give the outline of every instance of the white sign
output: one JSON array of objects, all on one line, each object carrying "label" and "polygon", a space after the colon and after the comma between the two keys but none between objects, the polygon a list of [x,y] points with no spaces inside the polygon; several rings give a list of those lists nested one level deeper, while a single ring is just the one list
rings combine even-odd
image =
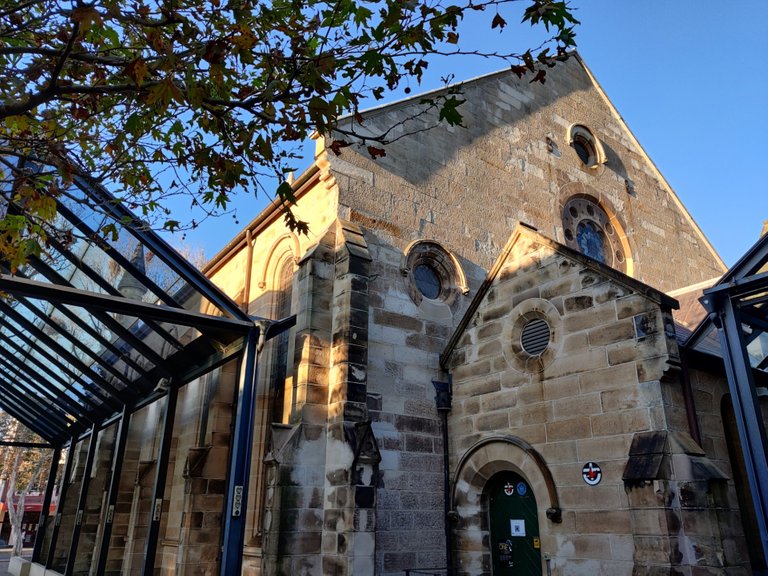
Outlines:
[{"label": "white sign", "polygon": [[242,511],[243,487],[238,485],[234,489],[232,517],[238,517],[242,515]]},{"label": "white sign", "polygon": [[153,521],[160,521],[162,511],[163,499],[159,498],[155,500],[153,515]]},{"label": "white sign", "polygon": [[521,519],[510,519],[510,525],[511,535],[514,537],[526,537],[525,521]]}]

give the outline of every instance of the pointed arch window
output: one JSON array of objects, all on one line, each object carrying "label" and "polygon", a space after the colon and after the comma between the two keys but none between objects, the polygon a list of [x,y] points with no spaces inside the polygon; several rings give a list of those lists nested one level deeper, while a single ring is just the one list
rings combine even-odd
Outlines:
[{"label": "pointed arch window", "polygon": [[[272,345],[271,370],[270,384],[272,396],[272,404],[271,409],[273,422],[283,422],[285,395],[285,388],[288,366],[289,336],[291,331],[285,331],[274,339]],[[281,265],[276,276],[274,294],[273,319],[278,320],[290,316],[293,288],[294,265],[292,258],[288,258]]]}]

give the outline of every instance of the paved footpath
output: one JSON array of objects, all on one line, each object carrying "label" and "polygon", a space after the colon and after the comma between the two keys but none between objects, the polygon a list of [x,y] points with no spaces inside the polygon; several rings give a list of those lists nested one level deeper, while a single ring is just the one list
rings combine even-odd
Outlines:
[{"label": "paved footpath", "polygon": [[[6,547],[4,548],[0,548],[0,576],[9,576],[8,570],[8,566],[11,555],[11,547]],[[22,555],[24,557],[31,557],[32,552],[32,548],[24,548]]]}]

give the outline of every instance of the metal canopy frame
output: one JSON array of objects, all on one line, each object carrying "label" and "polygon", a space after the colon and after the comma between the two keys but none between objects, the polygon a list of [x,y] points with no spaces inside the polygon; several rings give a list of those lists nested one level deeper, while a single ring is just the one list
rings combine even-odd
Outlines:
[{"label": "metal canopy frame", "polygon": [[[235,358],[242,357],[231,453],[238,456],[231,463],[227,499],[228,510],[247,484],[251,450],[253,390],[259,347],[276,332],[291,326],[295,319],[273,324],[250,316],[199,271],[96,182],[78,175],[57,199],[57,220],[46,228],[48,238],[44,253],[32,256],[16,271],[0,261],[0,407],[36,434],[56,453],[69,445],[65,475],[69,474],[77,442],[89,436],[93,446],[99,430],[120,422],[114,462],[121,460],[131,413],[167,396],[163,436],[164,449],[158,460],[154,499],[162,499],[178,388]],[[47,168],[39,162],[13,165],[4,157],[0,167],[6,176],[0,184],[0,210],[11,216],[25,216],[24,200],[14,192],[27,173],[38,175]],[[237,545],[227,542],[225,565],[241,565],[245,502],[237,513],[225,514],[224,531]],[[152,573],[157,536],[148,535],[144,573]],[[45,564],[50,567],[54,559],[61,517],[56,520]],[[76,529],[69,544],[66,572],[71,574],[78,534]],[[120,470],[110,484],[109,503],[114,506]],[[108,541],[102,539],[98,573],[103,573]],[[88,485],[84,481],[79,498],[81,512]],[[66,482],[60,496],[58,516],[66,493]],[[39,542],[35,549],[36,559],[43,560]],[[57,458],[49,477],[55,477]],[[39,535],[48,520],[45,513]]]},{"label": "metal canopy frame", "polygon": [[[0,263],[0,291],[11,296],[0,300],[0,407],[53,446],[60,446],[116,414],[141,403],[169,378],[176,378],[180,357],[199,357],[204,349],[209,357],[244,337],[255,327],[252,319],[186,260],[97,183],[79,175],[57,200],[57,220],[47,227],[48,240],[44,254],[30,257],[28,263],[13,272]],[[0,192],[0,201],[9,216],[25,215],[24,201],[15,194],[16,187],[7,182]],[[47,168],[40,163],[20,163],[12,169],[17,184],[27,172],[38,175]],[[114,235],[104,237],[102,230],[114,230]]]},{"label": "metal canopy frame", "polygon": [[701,346],[717,332],[728,382],[748,480],[755,509],[763,555],[768,559],[768,448],[755,379],[759,373],[768,373],[768,234],[762,237],[713,287],[705,291],[700,301],[708,313],[708,317],[697,327],[685,343],[685,347],[694,350]]}]

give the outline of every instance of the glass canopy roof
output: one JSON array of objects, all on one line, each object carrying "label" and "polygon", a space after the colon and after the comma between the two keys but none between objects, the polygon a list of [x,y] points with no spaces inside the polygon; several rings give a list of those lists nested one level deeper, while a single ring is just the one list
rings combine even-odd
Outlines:
[{"label": "glass canopy roof", "polygon": [[[48,243],[42,256],[33,256],[14,273],[3,263],[0,275],[0,407],[55,446],[119,413],[161,396],[169,385],[180,385],[240,352],[243,335],[254,325],[252,320],[193,266],[99,185],[78,177],[56,200],[57,214],[55,221],[47,226]],[[9,215],[23,215],[24,206],[8,182],[0,190],[0,203]]]},{"label": "glass canopy roof", "polygon": [[713,321],[717,316],[713,311],[720,311],[720,302],[727,298],[732,304],[741,328],[740,339],[749,364],[754,370],[768,374],[768,233],[758,241],[716,285],[706,291],[701,301],[710,314],[694,331],[685,344],[689,349],[705,352],[719,346],[718,327]]}]

